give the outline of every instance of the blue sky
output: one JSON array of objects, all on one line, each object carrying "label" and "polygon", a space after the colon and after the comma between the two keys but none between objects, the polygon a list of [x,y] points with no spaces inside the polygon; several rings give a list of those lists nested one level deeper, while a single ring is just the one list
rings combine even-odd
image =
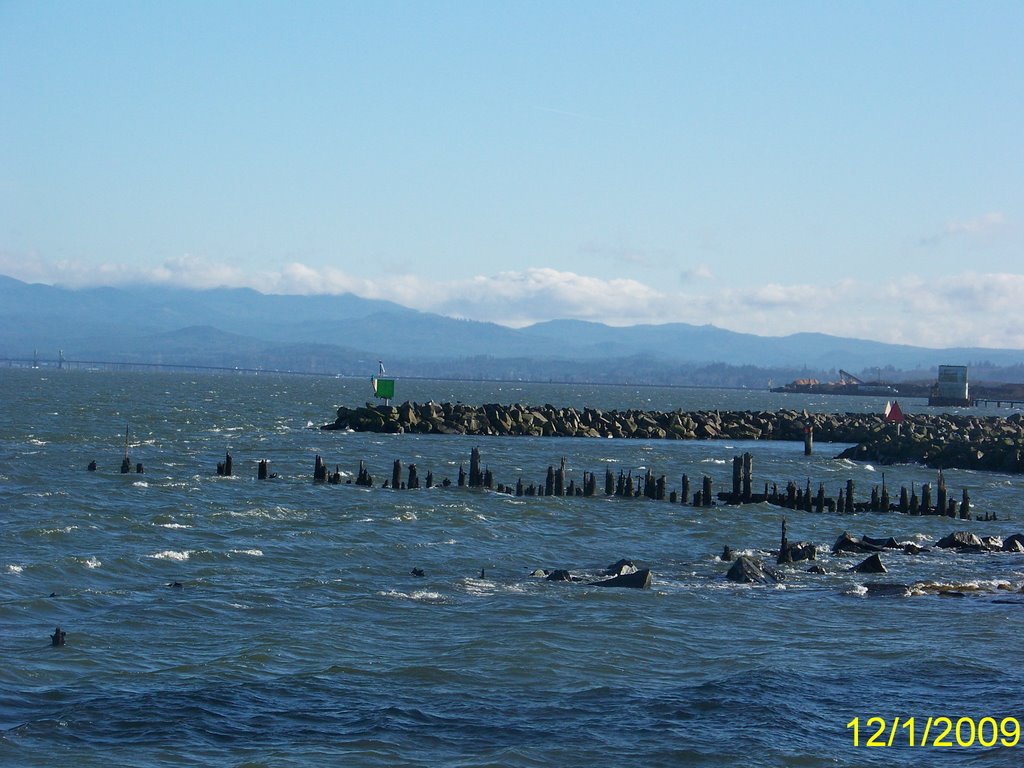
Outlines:
[{"label": "blue sky", "polygon": [[569,3],[383,2],[132,2],[45,3],[0,1],[0,272],[23,280],[75,286],[163,282],[194,287],[245,286],[272,293],[353,293],[447,314],[516,325],[563,316],[624,324],[680,321],[771,335],[810,331],[932,346],[1024,346],[1024,3],[726,2]]}]

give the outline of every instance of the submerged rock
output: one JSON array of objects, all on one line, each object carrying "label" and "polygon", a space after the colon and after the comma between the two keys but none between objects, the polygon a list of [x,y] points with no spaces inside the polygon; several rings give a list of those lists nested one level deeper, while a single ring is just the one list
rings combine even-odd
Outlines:
[{"label": "submerged rock", "polygon": [[875,553],[857,565],[850,569],[859,573],[886,573],[887,571],[878,553]]},{"label": "submerged rock", "polygon": [[853,537],[849,532],[844,531],[832,547],[833,554],[850,553],[866,553],[883,551],[884,547]]},{"label": "submerged rock", "polygon": [[946,536],[936,543],[936,547],[947,549],[954,549],[961,552],[982,552],[989,551],[990,547],[985,544],[977,535],[964,531],[956,531]]},{"label": "submerged rock", "polygon": [[868,596],[908,596],[910,592],[910,587],[906,584],[882,582],[873,582],[865,585]]},{"label": "submerged rock", "polygon": [[1003,541],[1002,550],[1008,552],[1024,552],[1024,535],[1018,533],[1012,535]]},{"label": "submerged rock", "polygon": [[741,555],[735,561],[726,575],[728,579],[738,583],[772,584],[781,582],[783,578],[779,572],[757,559],[747,555]]},{"label": "submerged rock", "polygon": [[615,563],[608,566],[605,571],[606,575],[615,576],[635,573],[638,570],[633,561],[626,559],[621,559]]},{"label": "submerged rock", "polygon": [[651,573],[649,568],[646,568],[614,576],[608,579],[589,583],[591,586],[631,588],[644,589],[649,587],[651,583]]}]

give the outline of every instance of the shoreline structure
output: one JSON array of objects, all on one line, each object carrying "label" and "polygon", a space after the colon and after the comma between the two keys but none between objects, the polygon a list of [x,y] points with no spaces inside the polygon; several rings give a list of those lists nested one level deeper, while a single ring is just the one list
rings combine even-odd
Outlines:
[{"label": "shoreline structure", "polygon": [[880,413],[810,413],[791,410],[763,411],[668,411],[579,409],[568,407],[488,404],[477,406],[447,403],[406,403],[399,405],[376,405],[369,403],[360,408],[338,407],[336,421],[322,426],[321,430],[350,429],[358,432],[605,438],[704,440],[768,440],[803,441],[808,452],[814,439],[829,443],[855,444],[836,457],[882,464],[918,463],[936,469],[954,468],[1024,474],[1024,414],[1018,412],[1008,417],[949,414],[906,414],[902,426],[888,421]]}]

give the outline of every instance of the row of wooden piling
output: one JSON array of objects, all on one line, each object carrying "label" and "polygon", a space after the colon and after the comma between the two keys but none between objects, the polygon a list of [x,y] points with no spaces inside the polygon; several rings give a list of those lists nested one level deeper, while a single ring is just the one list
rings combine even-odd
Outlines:
[{"label": "row of wooden piling", "polygon": [[837,499],[825,496],[824,483],[819,483],[816,493],[812,494],[810,479],[802,489],[793,481],[788,482],[784,491],[780,492],[778,485],[765,483],[763,495],[752,493],[753,459],[749,452],[733,458],[732,491],[718,494],[719,499],[729,504],[752,503],[767,503],[788,508],[820,513],[827,509],[831,512],[895,511],[913,515],[936,515],[971,520],[969,491],[963,488],[959,504],[948,491],[943,473],[939,471],[934,505],[932,498],[933,487],[930,483],[922,484],[920,498],[914,485],[909,490],[901,485],[898,503],[892,501],[883,472],[881,486],[872,487],[870,501],[854,502],[855,485],[853,480],[846,480],[845,491],[841,489]]},{"label": "row of wooden piling", "polygon": [[[632,472],[620,470],[617,477],[610,467],[605,468],[603,495],[633,499],[641,497],[697,507],[712,507],[718,502],[733,505],[755,503],[766,503],[791,509],[821,513],[825,511],[846,513],[891,511],[914,515],[941,515],[964,520],[972,517],[969,493],[964,488],[959,503],[947,488],[941,470],[935,490],[930,483],[922,483],[919,496],[916,487],[901,486],[898,502],[891,498],[883,473],[881,486],[872,487],[870,500],[855,502],[855,483],[848,479],[836,498],[826,496],[824,483],[820,483],[813,494],[810,480],[802,487],[790,480],[782,490],[777,483],[764,483],[762,494],[753,492],[753,457],[749,452],[733,457],[731,490],[714,495],[712,479],[706,475],[701,478],[700,486],[691,492],[691,481],[687,474],[682,474],[679,491],[668,491],[666,475],[656,477],[650,469],[634,478]],[[457,487],[481,488],[516,496],[570,496],[593,497],[598,495],[597,474],[584,471],[581,484],[567,478],[565,457],[557,466],[549,465],[543,482],[526,484],[519,478],[514,486],[496,484],[491,469],[482,466],[479,448],[472,448],[468,475],[460,464]],[[425,480],[421,481],[416,463],[405,467],[399,458],[393,464],[390,479],[385,479],[380,487],[404,490],[435,487],[433,472],[427,471]],[[318,453],[315,458],[313,478],[315,483],[342,484],[342,475],[338,465],[332,474]],[[345,482],[365,487],[374,487],[374,479],[361,459],[356,479]],[[216,468],[218,476],[234,476],[233,459],[229,451]],[[258,462],[258,480],[267,480],[278,476],[269,471],[269,462],[264,458]],[[126,456],[121,471],[126,474],[132,466]],[[439,485],[448,488],[453,483],[445,477]],[[87,469],[94,471],[97,465],[93,460]],[[141,474],[144,470],[140,462],[135,470]]]},{"label": "row of wooden piling", "polygon": [[[922,483],[920,497],[915,486],[901,486],[898,501],[892,499],[883,473],[881,486],[872,487],[870,500],[855,502],[855,482],[849,478],[835,499],[825,494],[824,482],[812,493],[810,480],[802,487],[790,480],[782,491],[777,483],[765,483],[763,493],[753,493],[753,457],[749,452],[733,457],[732,490],[714,495],[712,478],[705,474],[691,496],[691,482],[688,474],[681,474],[680,491],[667,492],[666,475],[656,477],[650,469],[634,478],[632,472],[620,470],[617,477],[610,467],[605,468],[603,492],[605,496],[632,498],[642,497],[697,507],[711,507],[718,501],[727,504],[766,503],[786,508],[821,513],[825,511],[842,513],[891,511],[914,515],[940,515],[963,519],[972,518],[969,492],[964,488],[959,502],[950,493],[940,471],[933,504],[933,486],[929,483]],[[570,496],[593,497],[598,495],[597,474],[584,471],[581,484],[566,478],[566,461],[563,457],[558,466],[549,464],[544,482],[526,484],[519,478],[514,486],[495,483],[491,469],[482,467],[479,448],[472,448],[468,475],[460,464],[457,487],[481,488],[517,496]],[[403,481],[403,464],[398,458],[393,464],[391,478],[383,482],[382,487],[405,490],[421,488],[416,464],[409,464],[407,478]],[[322,458],[317,454],[314,469],[314,482],[341,483],[339,467],[330,475]],[[374,482],[361,459],[355,485],[373,487]],[[425,488],[435,487],[433,472],[427,471]],[[452,483],[445,477],[440,486],[449,487]]]}]

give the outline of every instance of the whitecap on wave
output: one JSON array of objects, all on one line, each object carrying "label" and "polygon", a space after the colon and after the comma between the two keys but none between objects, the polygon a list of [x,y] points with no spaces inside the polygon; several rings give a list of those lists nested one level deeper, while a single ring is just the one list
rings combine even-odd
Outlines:
[{"label": "whitecap on wave", "polygon": [[90,568],[97,568],[101,567],[102,563],[99,559],[94,556],[87,558],[77,558],[85,567]]},{"label": "whitecap on wave", "polygon": [[74,530],[78,529],[78,525],[71,525],[62,528],[46,529],[41,530],[40,533],[44,535],[67,534]]},{"label": "whitecap on wave", "polygon": [[418,590],[408,593],[395,590],[390,590],[386,592],[379,592],[378,594],[383,597],[402,599],[434,604],[441,604],[446,602],[445,598],[438,592],[424,590]]},{"label": "whitecap on wave", "polygon": [[233,549],[228,552],[231,554],[247,555],[255,557],[263,557],[263,552],[259,549]]},{"label": "whitecap on wave", "polygon": [[6,569],[8,573],[15,574],[19,574],[23,572],[24,566],[19,565],[15,564],[9,564]]},{"label": "whitecap on wave", "polygon": [[185,550],[180,551],[166,550],[161,552],[154,553],[147,556],[153,559],[161,559],[177,561],[187,561],[190,557],[193,551]]}]

